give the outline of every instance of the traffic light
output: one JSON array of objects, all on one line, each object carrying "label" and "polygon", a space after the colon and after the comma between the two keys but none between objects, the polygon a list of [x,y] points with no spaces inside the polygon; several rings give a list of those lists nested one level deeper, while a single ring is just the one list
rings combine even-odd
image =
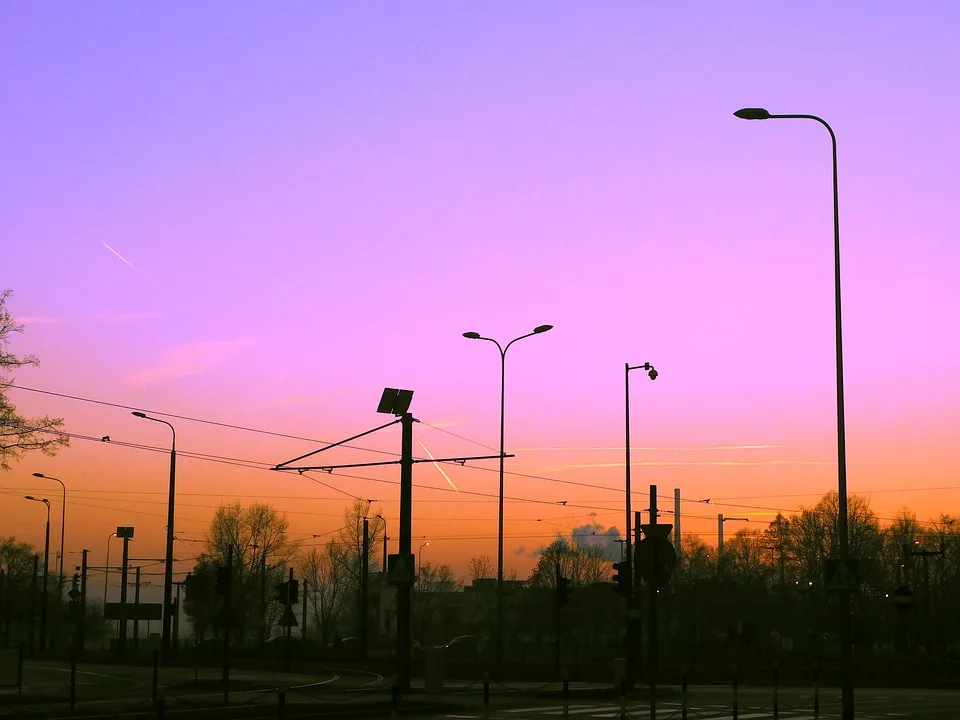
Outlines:
[{"label": "traffic light", "polygon": [[563,577],[557,577],[557,604],[560,606],[567,604],[570,600],[569,595],[569,588],[570,580]]},{"label": "traffic light", "polygon": [[288,593],[288,605],[296,605],[299,601],[299,581],[295,579],[291,579],[288,584],[289,588]]},{"label": "traffic light", "polygon": [[230,593],[231,579],[231,568],[228,566],[220,566],[217,568],[216,583],[216,593],[225,596]]},{"label": "traffic light", "polygon": [[288,582],[283,582],[275,585],[274,600],[282,604],[287,604],[288,594]]},{"label": "traffic light", "polygon": [[613,563],[614,574],[612,579],[615,584],[614,592],[622,597],[631,598],[631,575],[629,563],[624,561]]}]

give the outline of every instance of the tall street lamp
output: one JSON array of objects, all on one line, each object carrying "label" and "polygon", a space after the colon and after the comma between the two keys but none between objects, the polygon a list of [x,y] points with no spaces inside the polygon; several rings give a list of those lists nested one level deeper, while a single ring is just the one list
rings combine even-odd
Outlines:
[{"label": "tall street lamp", "polygon": [[[747,120],[794,119],[812,120],[822,125],[829,133],[832,145],[833,176],[835,332],[838,477],[838,493],[839,507],[838,530],[840,545],[840,563],[849,566],[850,556],[848,532],[848,506],[846,480],[845,419],[844,407],[841,302],[841,282],[837,150],[836,136],[830,125],[820,117],[806,114],[772,114],[761,108],[744,108],[733,113],[736,117]],[[843,720],[853,720],[854,712],[852,636],[851,600],[849,591],[840,592],[839,600],[841,633],[841,699]]]},{"label": "tall street lamp", "polygon": [[43,503],[46,507],[47,514],[45,530],[44,567],[43,584],[43,589],[41,607],[40,642],[40,649],[42,653],[46,648],[47,611],[48,599],[47,597],[48,587],[50,524],[50,503],[48,499],[44,498],[36,498],[32,496],[25,496],[26,500]]},{"label": "tall street lamp", "polygon": [[172,430],[172,439],[170,461],[169,486],[164,583],[163,602],[162,637],[162,655],[165,663],[169,657],[171,640],[171,618],[173,561],[175,490],[176,464],[176,431],[173,425],[167,421],[149,416],[142,412],[135,411],[131,413],[136,417],[149,420],[167,425]]},{"label": "tall street lamp", "polygon": [[635,644],[640,635],[639,630],[635,628],[634,618],[639,619],[639,611],[636,607],[635,584],[633,576],[632,531],[631,455],[630,416],[630,393],[629,386],[630,370],[643,369],[651,380],[658,378],[658,371],[648,362],[634,367],[625,362],[625,500],[626,518],[625,549],[627,574],[629,578],[629,594],[627,600],[627,624],[626,641],[628,645],[627,659],[627,680],[632,686],[635,670]]},{"label": "tall street lamp", "polygon": [[42,473],[36,472],[32,476],[39,478],[52,480],[60,484],[62,488],[62,509],[60,543],[59,578],[59,584],[61,592],[65,578],[63,570],[64,556],[64,541],[65,519],[66,493],[65,485],[62,480],[55,477],[47,476]]},{"label": "tall street lamp", "polygon": [[503,548],[504,492],[504,461],[505,449],[504,445],[505,391],[505,363],[506,353],[512,345],[520,340],[549,331],[554,326],[547,324],[535,327],[532,332],[515,338],[503,346],[495,339],[483,336],[473,331],[463,333],[463,337],[469,339],[482,340],[494,343],[500,352],[501,363],[500,432],[499,485],[498,537],[497,610],[497,635],[498,663],[502,668],[503,650],[503,564],[504,557]]},{"label": "tall street lamp", "polygon": [[430,545],[429,541],[422,544],[418,550],[418,562],[417,566],[418,576],[422,570],[422,549]]},{"label": "tall street lamp", "polygon": [[117,533],[113,532],[107,537],[106,560],[106,564],[104,576],[104,605],[105,607],[107,602],[108,582],[110,567],[109,563],[110,551],[110,540],[115,537],[117,537]]}]

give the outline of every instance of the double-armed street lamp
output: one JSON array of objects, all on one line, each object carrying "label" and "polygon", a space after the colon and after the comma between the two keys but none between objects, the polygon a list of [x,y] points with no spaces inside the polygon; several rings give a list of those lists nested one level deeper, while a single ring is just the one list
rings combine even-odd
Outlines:
[{"label": "double-armed street lamp", "polygon": [[[845,422],[842,341],[841,283],[837,149],[837,140],[832,128],[822,117],[806,114],[772,114],[764,108],[743,108],[733,113],[737,118],[748,120],[791,119],[810,120],[819,123],[828,131],[832,146],[833,180],[835,333],[838,476],[838,494],[839,506],[838,529],[840,549],[840,562],[849,566],[850,556],[848,529],[848,504],[846,478]],[[853,720],[854,713],[852,635],[851,597],[849,592],[840,592],[839,602],[841,633],[841,694],[842,720]]]},{"label": "double-armed street lamp", "polygon": [[498,526],[498,561],[497,584],[497,641],[498,663],[502,667],[503,651],[503,565],[504,556],[503,547],[504,495],[504,467],[505,447],[504,443],[505,423],[505,365],[506,353],[512,345],[520,340],[549,331],[554,327],[548,324],[538,326],[531,332],[513,339],[504,346],[494,339],[472,331],[463,333],[463,338],[488,341],[496,345],[500,353],[501,361],[500,427],[499,485]]},{"label": "double-armed street lamp", "polygon": [[42,503],[46,506],[47,515],[45,529],[44,565],[43,584],[41,608],[40,637],[40,648],[41,652],[46,650],[47,612],[48,600],[47,596],[48,590],[49,558],[50,526],[50,511],[51,507],[49,499],[43,498],[37,498],[33,496],[25,496],[26,500]]},{"label": "double-armed street lamp", "polygon": [[149,416],[142,412],[135,411],[131,413],[136,417],[149,420],[167,425],[172,430],[172,439],[170,461],[168,505],[163,602],[162,631],[162,658],[166,662],[170,655],[171,635],[171,616],[174,554],[173,550],[174,534],[175,489],[176,467],[176,431],[173,425],[167,421]]},{"label": "double-armed street lamp", "polygon": [[59,584],[61,592],[64,583],[65,577],[63,569],[64,557],[64,542],[65,520],[66,493],[65,484],[58,478],[44,475],[43,473],[35,472],[33,476],[39,478],[52,480],[60,484],[62,489],[62,503],[60,543],[60,552],[58,574],[59,572]]}]

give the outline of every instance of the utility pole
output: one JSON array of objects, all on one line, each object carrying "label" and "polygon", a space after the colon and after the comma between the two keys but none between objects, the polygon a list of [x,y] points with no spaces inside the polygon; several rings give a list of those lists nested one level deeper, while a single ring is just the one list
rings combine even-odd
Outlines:
[{"label": "utility pole", "polygon": [[360,626],[359,630],[360,642],[360,659],[365,661],[367,657],[368,629],[368,610],[369,594],[368,590],[369,572],[369,552],[370,548],[369,527],[369,519],[364,516],[363,521],[362,540],[363,546],[361,559],[360,578]]},{"label": "utility pole", "polygon": [[[657,676],[659,657],[659,647],[658,588],[656,583],[648,583],[649,593],[649,601],[650,627],[648,632],[650,692],[650,710],[651,718],[656,718],[656,708]],[[650,525],[654,526],[658,525],[657,485],[650,485],[650,504],[649,509]],[[654,567],[657,567],[657,557],[655,552],[654,557]]]},{"label": "utility pole", "polygon": [[79,612],[79,626],[77,646],[80,654],[82,655],[84,650],[86,622],[86,607],[87,585],[88,561],[88,550],[83,548],[82,553],[80,587]]},{"label": "utility pole", "polygon": [[263,546],[261,560],[260,617],[260,627],[259,631],[261,652],[265,649],[266,637],[266,548]]},{"label": "utility pole", "polygon": [[[404,559],[412,554],[412,520],[413,418],[412,414],[406,412],[401,415],[401,461],[399,553]],[[401,692],[409,691],[410,686],[411,616],[411,585],[405,582],[397,586],[397,663],[398,685]]]},{"label": "utility pole", "polygon": [[135,566],[135,587],[134,606],[133,639],[134,653],[139,655],[139,614],[140,592],[141,570],[141,566]]},{"label": "utility pole", "polygon": [[674,544],[677,557],[679,562],[682,558],[681,527],[681,492],[680,488],[675,488],[674,493]]},{"label": "utility pole", "polygon": [[558,679],[560,677],[561,661],[561,601],[560,597],[562,578],[560,559],[558,557],[555,567],[555,585],[557,596],[555,604],[555,674]]},{"label": "utility pole", "polygon": [[175,612],[173,616],[173,639],[172,646],[173,656],[176,657],[179,653],[179,632],[181,605],[181,587],[184,583],[181,581],[176,581],[176,602]]},{"label": "utility pole", "polygon": [[224,653],[222,677],[225,705],[229,696],[230,641],[232,608],[232,580],[233,544],[231,543],[228,547],[225,575],[225,588],[223,610],[224,639],[223,648]]},{"label": "utility pole", "polygon": [[[634,607],[635,616],[632,620],[635,624],[635,632],[633,640],[628,649],[634,660],[634,668],[635,676],[638,680],[642,678],[643,668],[642,637],[642,586],[635,556],[632,561],[632,567],[638,570],[630,577],[633,585]],[[638,547],[641,539],[642,511],[635,511],[633,530],[635,534],[635,541],[634,548]],[[637,550],[633,550],[634,556]]]},{"label": "utility pole", "polygon": [[719,574],[723,554],[724,534],[724,518],[723,514],[718,514],[718,539],[717,552],[718,574]]},{"label": "utility pole", "polygon": [[127,622],[127,592],[128,576],[129,544],[130,538],[128,533],[124,533],[122,551],[121,586],[121,598],[120,596],[121,610],[120,629],[118,635],[118,644],[120,655],[123,656],[126,648]]},{"label": "utility pole", "polygon": [[31,606],[29,626],[30,637],[29,648],[32,655],[35,645],[35,632],[37,593],[37,586],[39,566],[39,555],[35,553],[31,589]]},{"label": "utility pole", "polygon": [[301,642],[302,650],[306,653],[307,643],[307,617],[308,587],[308,581],[305,577],[302,581],[301,612]]}]

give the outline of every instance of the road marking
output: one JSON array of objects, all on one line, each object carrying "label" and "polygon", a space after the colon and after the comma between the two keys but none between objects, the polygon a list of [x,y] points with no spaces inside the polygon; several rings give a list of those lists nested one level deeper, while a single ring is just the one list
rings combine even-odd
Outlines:
[{"label": "road marking", "polygon": [[505,709],[501,712],[510,713],[539,712],[546,712],[552,710],[562,710],[562,706],[549,706],[551,707],[535,706],[537,707],[517,708]]}]

